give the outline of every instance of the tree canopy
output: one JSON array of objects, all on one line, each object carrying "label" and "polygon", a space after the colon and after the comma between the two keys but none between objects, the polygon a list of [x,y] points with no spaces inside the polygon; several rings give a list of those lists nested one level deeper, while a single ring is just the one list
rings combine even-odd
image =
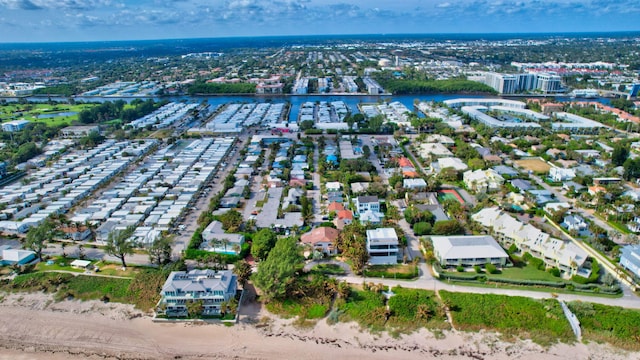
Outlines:
[{"label": "tree canopy", "polygon": [[267,301],[275,299],[281,299],[285,298],[291,285],[295,281],[294,275],[302,268],[303,262],[303,258],[297,245],[297,240],[292,237],[279,239],[265,261],[261,262],[258,266],[258,272],[252,276],[255,285],[262,290],[263,295]]}]

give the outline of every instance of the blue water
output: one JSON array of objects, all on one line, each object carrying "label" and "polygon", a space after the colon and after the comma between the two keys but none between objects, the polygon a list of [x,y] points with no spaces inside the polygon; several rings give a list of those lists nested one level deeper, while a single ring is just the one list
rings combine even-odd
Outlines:
[{"label": "blue water", "polygon": [[[490,96],[476,95],[446,94],[427,94],[425,95],[382,95],[378,96],[342,95],[313,95],[291,96],[284,95],[276,96],[257,96],[253,95],[241,96],[184,96],[152,98],[157,101],[164,100],[179,102],[199,103],[205,101],[212,105],[221,105],[233,102],[241,103],[288,102],[291,104],[291,108],[289,118],[293,121],[298,118],[298,114],[300,105],[305,102],[336,101],[344,101],[347,106],[353,114],[359,113],[358,104],[365,103],[390,102],[398,101],[405,105],[410,111],[413,110],[414,100],[440,102],[451,99],[462,98],[485,98]],[[146,99],[138,97],[75,97],[75,102],[101,102],[123,100],[127,102],[131,102],[135,99]],[[33,102],[46,102],[50,100],[65,102],[69,99],[62,97],[58,98],[38,97],[27,97],[26,100]],[[562,102],[576,101],[568,96],[566,97],[555,97],[553,101]],[[588,101],[596,101],[606,104],[610,104],[610,98],[595,98]],[[2,98],[9,102],[18,101],[18,98]],[[524,100],[524,98],[504,97],[507,98]]]},{"label": "blue water", "polygon": [[47,118],[51,118],[60,117],[71,116],[77,114],[77,112],[57,112],[59,113],[41,114],[36,117],[40,119]]}]

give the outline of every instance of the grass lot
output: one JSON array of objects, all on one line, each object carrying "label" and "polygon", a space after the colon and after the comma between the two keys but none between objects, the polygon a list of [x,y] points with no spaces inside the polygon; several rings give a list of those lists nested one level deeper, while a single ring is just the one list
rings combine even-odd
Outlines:
[{"label": "grass lot", "polygon": [[131,283],[130,279],[111,278],[79,275],[71,278],[65,285],[61,286],[56,295],[60,299],[67,298],[70,294],[74,299],[87,300],[94,300],[98,299],[124,303],[131,301],[131,295],[128,290]]},{"label": "grass lot", "polygon": [[365,276],[369,277],[384,278],[411,279],[418,277],[418,272],[417,265],[409,264],[399,264],[397,265],[376,265],[368,266],[365,270]]},{"label": "grass lot", "polygon": [[386,310],[384,295],[373,291],[352,289],[350,296],[344,301],[337,305],[337,311],[339,315],[339,321],[356,321],[364,328],[374,331],[383,331],[387,330],[397,333],[409,333],[424,328],[441,330],[450,328],[449,324],[445,321],[446,317],[441,303],[432,291],[397,287],[391,290],[396,294],[388,300],[389,311]]},{"label": "grass lot", "polygon": [[345,274],[345,270],[340,266],[336,264],[332,264],[330,263],[326,264],[322,263],[315,266],[311,269],[311,271],[318,272],[328,275],[343,275]]},{"label": "grass lot", "polygon": [[36,270],[41,271],[68,271],[82,273],[85,271],[82,269],[71,267],[69,264],[75,259],[62,257],[59,257],[51,260],[55,261],[52,265],[48,265],[46,261],[40,262],[36,265]]},{"label": "grass lot", "polygon": [[271,312],[282,316],[286,318],[298,317],[301,321],[307,320],[311,320],[323,318],[327,313],[329,309],[329,303],[322,303],[308,304],[290,299],[287,299],[282,301],[272,301],[266,304],[267,309]]},{"label": "grass lot", "polygon": [[63,299],[71,296],[78,299],[87,300],[95,299],[134,304],[137,308],[146,311],[154,307],[159,299],[159,292],[170,271],[151,269],[137,269],[133,279],[111,278],[78,274],[51,272],[35,272],[16,276],[14,280],[0,284],[0,289],[8,291],[24,291],[28,292],[41,291],[55,294],[56,299]]},{"label": "grass lot", "polygon": [[567,303],[572,312],[576,315],[580,322],[582,333],[584,339],[600,343],[605,342],[626,350],[635,351],[640,350],[640,311],[618,307],[608,306],[597,304],[578,302]]},{"label": "grass lot", "polygon": [[515,164],[527,170],[529,170],[537,174],[547,174],[550,169],[550,165],[544,161],[540,159],[535,158],[533,159],[527,159],[515,160]]},{"label": "grass lot", "polygon": [[449,302],[455,328],[460,330],[469,331],[489,330],[499,332],[505,340],[512,341],[519,339],[529,339],[541,345],[552,345],[559,341],[569,343],[574,341],[575,337],[564,315],[558,302],[554,300],[538,300],[522,297],[486,294],[455,293],[444,291],[440,291],[443,300]]},{"label": "grass lot", "polygon": [[[0,106],[0,122],[4,122],[21,119],[36,122],[41,122],[53,126],[65,123],[70,125],[74,121],[78,121],[78,113],[82,110],[97,106],[93,104],[79,104],[75,105],[65,104],[10,104]],[[77,114],[63,114],[59,116],[43,118],[37,118],[37,115],[51,115],[66,112],[73,112]]]}]

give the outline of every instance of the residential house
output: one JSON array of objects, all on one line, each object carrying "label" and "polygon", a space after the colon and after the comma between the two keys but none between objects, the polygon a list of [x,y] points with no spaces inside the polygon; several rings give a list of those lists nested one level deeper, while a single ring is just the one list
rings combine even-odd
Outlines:
[{"label": "residential house", "polygon": [[457,171],[464,171],[468,169],[468,166],[458,158],[452,157],[445,157],[443,158],[438,158],[436,162],[432,163],[431,166],[433,172],[438,173],[445,168],[451,168]]},{"label": "residential house", "polygon": [[352,194],[360,194],[366,192],[369,187],[370,183],[368,182],[357,182],[355,183],[351,183],[350,185]]},{"label": "residential house", "polygon": [[92,234],[90,229],[86,226],[82,225],[83,226],[72,226],[62,227],[58,229],[63,232],[66,238],[76,241],[83,241],[88,239]]},{"label": "residential house", "polygon": [[329,212],[336,212],[336,213],[345,209],[343,204],[338,202],[333,202],[328,205],[327,210]]},{"label": "residential house", "polygon": [[335,217],[333,222],[337,229],[342,230],[345,225],[350,225],[353,221],[353,213],[349,210],[342,210],[337,212],[336,217]]},{"label": "residential house", "polygon": [[171,272],[164,284],[160,293],[161,297],[159,304],[165,307],[164,313],[170,317],[179,317],[188,315],[187,308],[187,303],[201,300],[203,309],[202,315],[219,315],[222,303],[227,302],[235,297],[237,288],[237,277],[230,270],[216,271],[209,269],[204,270],[178,271]]},{"label": "residential house", "polygon": [[521,179],[515,179],[511,181],[511,185],[522,193],[524,193],[529,190],[533,188],[530,181]]},{"label": "residential house", "polygon": [[508,166],[502,165],[497,165],[499,166],[494,166],[492,169],[502,176],[505,177],[503,176],[515,177],[519,175],[519,172],[513,168]]},{"label": "residential house", "polygon": [[640,217],[634,217],[633,221],[631,221],[628,223],[627,224],[627,228],[631,231],[635,233],[640,233]]},{"label": "residential house", "polygon": [[555,167],[551,167],[549,171],[549,178],[554,182],[561,182],[571,180],[576,177],[576,176],[575,172],[571,169],[567,169]]},{"label": "residential house", "polygon": [[578,193],[586,189],[586,187],[573,181],[567,181],[563,183],[562,189],[568,192],[569,192],[572,188],[574,193]]},{"label": "residential house", "polygon": [[371,210],[367,210],[359,215],[359,221],[362,223],[368,223],[372,225],[377,225],[381,224],[382,220],[384,216],[385,215],[380,212],[376,212]]},{"label": "residential house", "polygon": [[489,263],[499,266],[505,266],[508,258],[508,254],[504,250],[496,241],[492,236],[484,235],[479,236],[432,236],[431,240],[433,244],[434,254],[442,267],[458,266],[481,266]]},{"label": "residential house", "polygon": [[355,200],[355,204],[356,210],[358,214],[362,214],[367,211],[380,212],[380,204],[379,200],[377,196],[358,196]]},{"label": "residential house", "polygon": [[327,182],[325,185],[325,187],[328,192],[331,192],[340,191],[342,187],[342,184],[339,182]]},{"label": "residential house", "polygon": [[453,153],[445,146],[439,143],[421,143],[417,151],[420,157],[424,159],[433,159],[443,157],[452,157]]},{"label": "residential house", "polygon": [[36,259],[35,252],[28,250],[14,249],[9,246],[5,245],[0,247],[0,265],[6,266],[7,265],[24,265],[29,263]]},{"label": "residential house", "polygon": [[417,178],[419,179],[404,179],[403,182],[403,186],[405,189],[414,190],[419,190],[424,189],[428,186],[425,180],[421,178]]},{"label": "residential house", "polygon": [[376,229],[371,229],[366,231],[367,240],[366,245],[369,256],[369,264],[376,265],[388,265],[397,264],[399,252],[399,244],[397,235],[394,228],[380,228]]},{"label": "residential house", "polygon": [[627,245],[621,249],[620,265],[625,268],[632,272],[635,276],[640,277],[640,245]]},{"label": "residential house", "polygon": [[201,245],[201,249],[207,251],[221,253],[233,254],[238,255],[240,252],[245,239],[243,234],[225,233],[222,227],[222,223],[214,220],[202,231],[202,235],[203,241]]},{"label": "residential house", "polygon": [[567,210],[571,208],[571,204],[564,202],[547,202],[544,207],[544,211],[550,214],[556,213],[560,211]]},{"label": "residential house", "polygon": [[533,201],[538,205],[542,205],[548,202],[554,201],[555,199],[554,195],[548,190],[544,189],[539,189],[541,190],[529,190],[528,193],[532,200]]},{"label": "residential house", "polygon": [[565,216],[561,226],[565,228],[570,231],[580,232],[587,229],[588,225],[584,219],[580,216],[576,214],[570,214]]},{"label": "residential house", "polygon": [[326,254],[332,255],[337,253],[337,249],[335,245],[340,232],[339,230],[329,227],[318,227],[309,232],[302,235],[300,239],[302,243],[309,244],[313,246],[313,248]]},{"label": "residential house", "polygon": [[496,191],[500,189],[504,183],[504,178],[498,174],[495,170],[491,169],[485,170],[477,169],[479,170],[471,171],[472,170],[463,173],[463,181],[468,189],[478,192],[483,191],[487,192]]}]

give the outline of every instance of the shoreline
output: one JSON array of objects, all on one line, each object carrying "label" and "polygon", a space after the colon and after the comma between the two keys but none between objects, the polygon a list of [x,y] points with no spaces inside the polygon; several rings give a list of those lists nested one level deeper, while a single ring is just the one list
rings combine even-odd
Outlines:
[{"label": "shoreline", "polygon": [[424,329],[410,334],[395,336],[386,333],[371,333],[354,323],[338,323],[330,326],[324,318],[313,325],[302,327],[294,325],[295,319],[282,319],[268,313],[259,304],[253,303],[244,306],[240,323],[233,326],[176,323],[166,324],[153,323],[150,317],[128,305],[95,301],[67,300],[53,303],[51,296],[41,293],[6,294],[0,305],[0,317],[6,320],[0,323],[0,360],[9,359],[49,360],[68,359],[196,359],[341,359],[364,358],[374,360],[401,359],[405,360],[432,359],[506,360],[514,358],[528,360],[590,359],[593,353],[603,360],[640,359],[640,353],[622,352],[606,345],[590,344],[556,344],[546,349],[529,341],[505,342],[495,333],[482,331],[475,333],[451,331],[433,333]]}]

